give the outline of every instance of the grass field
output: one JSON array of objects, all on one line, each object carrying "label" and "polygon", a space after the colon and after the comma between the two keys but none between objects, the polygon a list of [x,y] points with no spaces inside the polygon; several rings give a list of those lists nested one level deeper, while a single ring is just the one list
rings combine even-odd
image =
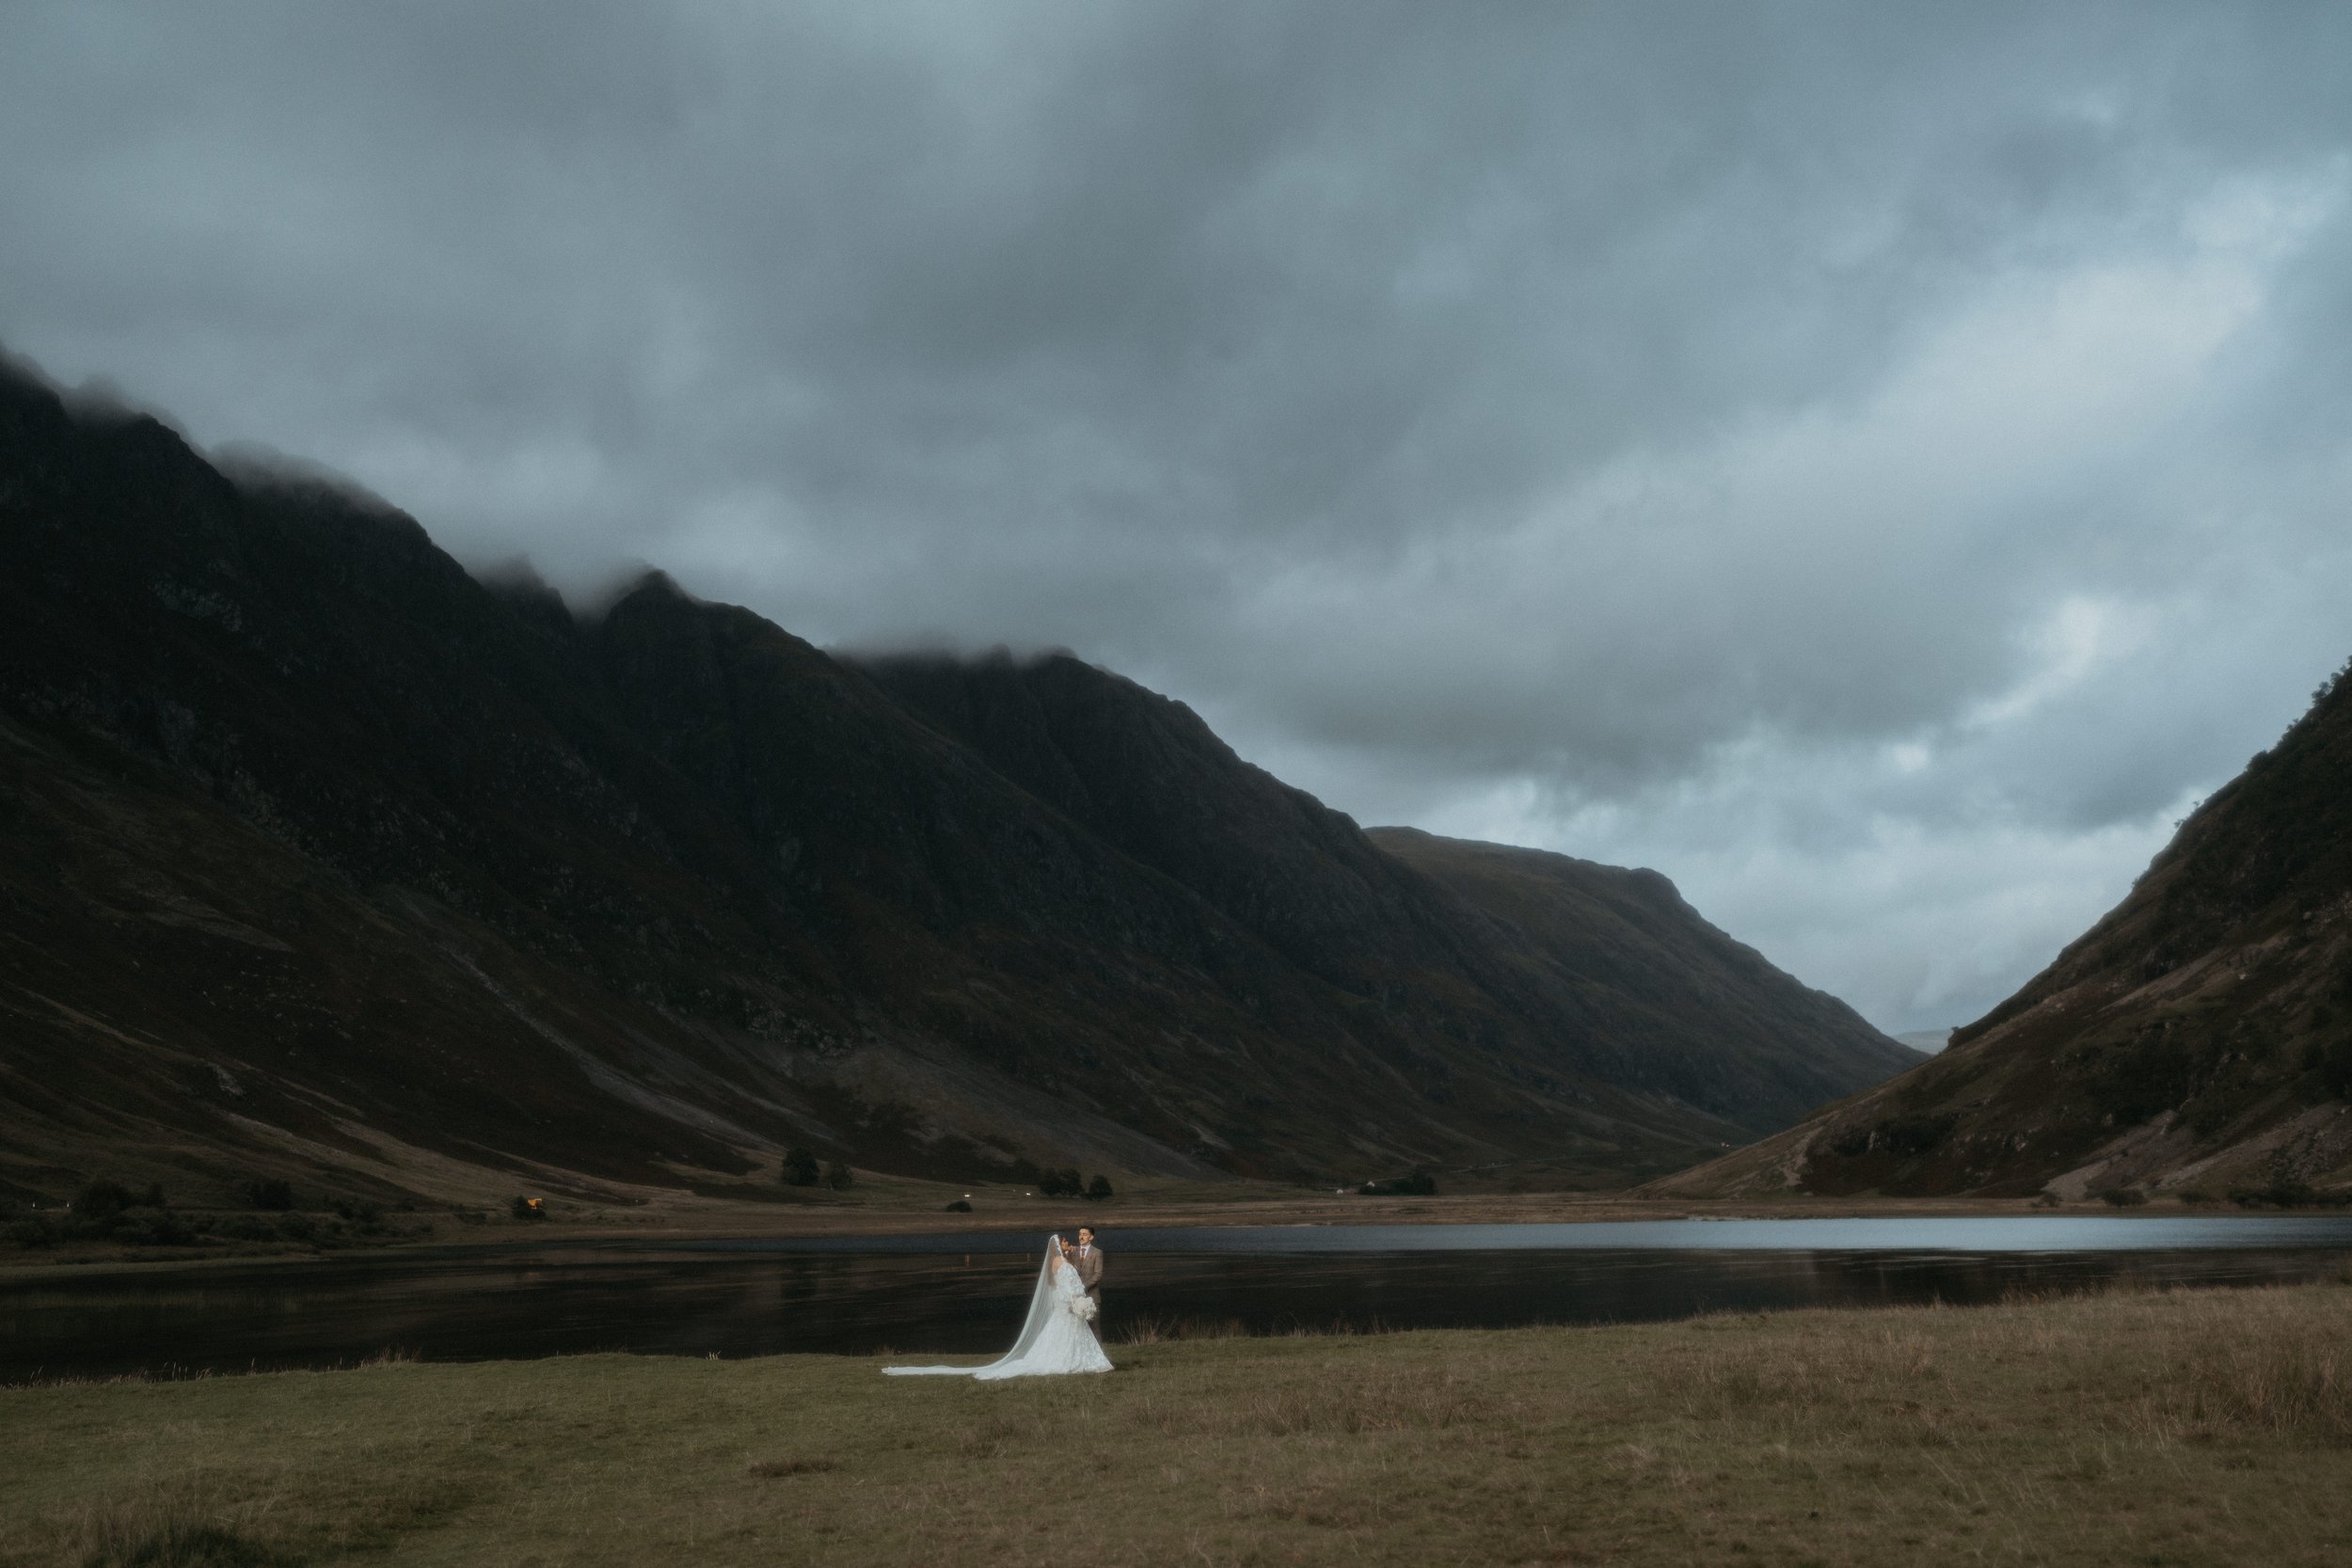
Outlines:
[{"label": "grass field", "polygon": [[2115,1295],[1979,1307],[1801,1312],[1624,1327],[1125,1343],[1109,1377],[998,1384],[880,1378],[876,1361],[797,1356],[730,1362],[607,1356],[476,1365],[381,1364],[344,1371],[0,1389],[0,1564],[1135,1564],[1770,1563],[2337,1564],[2352,1560],[2352,1284],[2287,1289]]}]

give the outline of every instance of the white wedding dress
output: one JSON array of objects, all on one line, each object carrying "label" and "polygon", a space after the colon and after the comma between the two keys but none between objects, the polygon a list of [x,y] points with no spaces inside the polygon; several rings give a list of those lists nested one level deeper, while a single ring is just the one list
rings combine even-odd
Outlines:
[{"label": "white wedding dress", "polygon": [[996,1361],[978,1367],[936,1366],[885,1367],[885,1375],[960,1375],[983,1380],[1106,1371],[1113,1370],[1090,1323],[1091,1305],[1074,1269],[1061,1259],[1058,1235],[1050,1241],[1024,1326],[1010,1352]]}]

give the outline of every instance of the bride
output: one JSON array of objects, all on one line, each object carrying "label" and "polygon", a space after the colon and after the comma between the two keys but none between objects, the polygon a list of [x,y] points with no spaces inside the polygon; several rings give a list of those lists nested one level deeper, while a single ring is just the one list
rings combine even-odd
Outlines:
[{"label": "bride", "polygon": [[1025,1376],[1109,1371],[1112,1368],[1091,1325],[1096,1307],[1087,1294],[1068,1248],[1057,1234],[1050,1239],[1026,1319],[1012,1349],[1000,1359],[980,1367],[930,1366],[883,1368],[886,1375],[966,1375],[986,1381]]}]

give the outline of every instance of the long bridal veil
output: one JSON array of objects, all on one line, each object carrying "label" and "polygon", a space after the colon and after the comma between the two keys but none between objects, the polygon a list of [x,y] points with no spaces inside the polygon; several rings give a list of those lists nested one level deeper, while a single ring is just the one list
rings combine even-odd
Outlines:
[{"label": "long bridal veil", "polygon": [[937,1366],[888,1367],[882,1369],[887,1376],[960,1375],[986,1380],[1111,1370],[1093,1332],[1069,1309],[1065,1297],[1073,1293],[1057,1288],[1053,1265],[1060,1251],[1059,1235],[1049,1239],[1022,1329],[1011,1349],[997,1360],[979,1367]]}]

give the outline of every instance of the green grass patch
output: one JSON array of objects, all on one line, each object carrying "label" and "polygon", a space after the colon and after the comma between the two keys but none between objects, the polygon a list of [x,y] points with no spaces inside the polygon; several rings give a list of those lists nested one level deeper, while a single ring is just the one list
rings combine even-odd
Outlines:
[{"label": "green grass patch", "polygon": [[1170,1338],[1115,1347],[1112,1376],[1000,1384],[880,1378],[876,1360],[794,1356],[734,1362],[606,1355],[468,1366],[389,1363],[344,1371],[0,1389],[0,1564],[1138,1564],[1727,1563],[2338,1564],[2352,1549],[2352,1286],[2017,1301],[1998,1307],[1812,1311],[1640,1326],[1333,1337]]}]

